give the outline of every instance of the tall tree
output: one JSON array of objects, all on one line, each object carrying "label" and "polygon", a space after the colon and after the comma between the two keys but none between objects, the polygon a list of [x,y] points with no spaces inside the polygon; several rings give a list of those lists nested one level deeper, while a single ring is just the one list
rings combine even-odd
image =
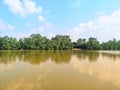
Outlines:
[{"label": "tall tree", "polygon": [[87,49],[92,50],[99,50],[101,48],[100,45],[99,41],[96,40],[98,39],[91,37],[90,37],[86,44],[87,48]]}]

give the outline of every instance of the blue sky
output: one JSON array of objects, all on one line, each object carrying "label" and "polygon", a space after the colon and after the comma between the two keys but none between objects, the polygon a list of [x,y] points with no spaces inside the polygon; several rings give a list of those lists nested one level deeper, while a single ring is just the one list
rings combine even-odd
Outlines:
[{"label": "blue sky", "polygon": [[0,36],[4,36],[6,35],[19,38],[26,37],[32,34],[33,33],[40,33],[41,35],[46,36],[49,38],[58,34],[66,35],[66,34],[71,36],[72,41],[76,41],[79,38],[84,38],[95,37],[99,40],[102,41],[106,41],[113,38],[120,39],[120,0],[1,0],[0,5]]}]

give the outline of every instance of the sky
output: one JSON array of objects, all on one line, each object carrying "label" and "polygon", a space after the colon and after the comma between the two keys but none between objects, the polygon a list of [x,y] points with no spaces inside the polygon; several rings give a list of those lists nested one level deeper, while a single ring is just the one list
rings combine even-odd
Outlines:
[{"label": "sky", "polygon": [[50,38],[58,34],[66,35],[70,35],[72,41],[76,41],[79,38],[84,38],[88,39],[89,37],[93,37],[97,38],[101,42],[110,40],[111,39],[115,38],[120,41],[120,0],[0,0],[0,36],[3,36],[7,35],[11,37],[15,37],[19,39],[20,38],[27,37],[32,34],[36,34],[38,33],[49,38]]}]

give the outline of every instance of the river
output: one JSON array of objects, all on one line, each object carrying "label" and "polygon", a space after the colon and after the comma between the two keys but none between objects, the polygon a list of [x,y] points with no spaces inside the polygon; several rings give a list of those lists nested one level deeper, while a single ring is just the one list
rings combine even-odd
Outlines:
[{"label": "river", "polygon": [[81,51],[77,50],[67,51],[37,51],[33,50],[31,51],[27,50],[29,51],[0,51],[0,90],[120,90],[120,51]]}]

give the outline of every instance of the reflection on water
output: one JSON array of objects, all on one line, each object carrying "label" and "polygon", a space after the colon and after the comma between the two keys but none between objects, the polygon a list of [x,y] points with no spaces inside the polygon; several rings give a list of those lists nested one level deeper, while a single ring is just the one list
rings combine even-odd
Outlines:
[{"label": "reflection on water", "polygon": [[50,59],[56,63],[60,64],[61,63],[69,63],[69,62],[71,59],[72,51],[0,51],[0,63],[4,63],[5,64],[9,63],[14,62],[17,60],[27,62],[31,63],[29,64],[34,64],[38,65],[43,62],[45,62]]},{"label": "reflection on water", "polygon": [[0,51],[0,90],[120,90],[120,51],[41,51],[37,50],[39,51]]}]

